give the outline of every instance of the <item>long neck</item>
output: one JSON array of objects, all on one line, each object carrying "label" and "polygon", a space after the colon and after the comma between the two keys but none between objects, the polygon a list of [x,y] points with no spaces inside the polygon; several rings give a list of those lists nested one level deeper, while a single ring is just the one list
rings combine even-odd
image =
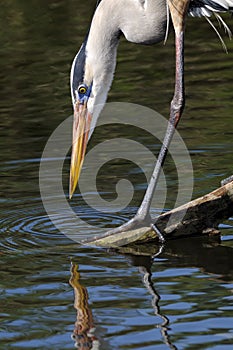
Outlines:
[{"label": "long neck", "polygon": [[116,59],[118,42],[120,33],[116,17],[112,16],[113,10],[111,7],[111,2],[102,0],[102,1],[98,7],[93,18],[86,47],[86,55],[85,72],[84,81],[89,85],[92,81],[92,93],[88,103],[88,108],[93,114],[93,120],[92,127],[94,127],[99,114],[105,103],[107,98],[107,95],[111,85],[116,65]]}]

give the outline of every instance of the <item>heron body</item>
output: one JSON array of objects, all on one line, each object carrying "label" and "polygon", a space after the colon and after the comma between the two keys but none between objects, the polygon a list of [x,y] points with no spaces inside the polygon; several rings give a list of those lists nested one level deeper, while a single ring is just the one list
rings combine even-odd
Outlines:
[{"label": "heron body", "polygon": [[[219,12],[233,12],[233,0],[114,0],[99,0],[95,11],[89,31],[80,50],[74,59],[71,71],[71,92],[74,110],[73,139],[70,180],[70,196],[72,196],[78,181],[85,153],[87,143],[95,126],[97,120],[106,100],[113,79],[116,63],[117,49],[120,38],[123,34],[128,41],[139,44],[154,44],[160,42],[166,38],[169,25],[169,19],[171,19],[175,31],[176,61],[175,91],[171,104],[169,123],[166,135],[150,182],[141,206],[135,216],[142,221],[148,218],[148,213],[151,201],[161,168],[165,158],[172,136],[180,118],[184,107],[184,56],[183,52],[185,19],[187,14],[194,16],[203,16],[207,18],[214,14],[220,19],[227,30],[229,29],[220,17]],[[139,220],[133,219],[134,223]]]},{"label": "heron body", "polygon": [[[93,18],[85,49],[85,64],[84,75],[78,83],[82,82],[88,86],[92,83],[92,93],[88,101],[88,110],[93,114],[91,131],[94,127],[99,114],[99,108],[105,103],[109,89],[111,85],[116,65],[117,48],[120,37],[123,34],[129,41],[140,44],[148,44],[157,43],[163,40],[166,30],[167,15],[166,8],[166,2],[163,0],[136,1],[130,0],[125,7],[125,0],[112,1],[106,0],[102,0],[97,8]],[[96,105],[97,107],[96,111],[93,110]]]}]

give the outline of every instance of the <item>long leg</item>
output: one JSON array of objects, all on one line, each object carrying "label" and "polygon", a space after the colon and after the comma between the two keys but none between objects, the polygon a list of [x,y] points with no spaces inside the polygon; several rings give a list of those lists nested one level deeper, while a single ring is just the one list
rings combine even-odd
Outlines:
[{"label": "long leg", "polygon": [[168,4],[170,11],[175,31],[176,60],[175,89],[173,98],[171,104],[169,121],[163,144],[160,151],[157,162],[154,169],[152,176],[143,200],[139,209],[136,215],[137,216],[144,220],[149,217],[149,211],[151,204],[154,192],[156,188],[161,170],[167,154],[168,148],[170,144],[176,128],[181,117],[184,107],[185,103],[184,82],[184,35],[185,19],[187,10],[190,0],[168,0]]},{"label": "long leg", "polygon": [[184,32],[179,32],[181,33],[176,34],[176,69],[175,90],[173,98],[171,102],[170,112],[170,116],[168,125],[165,136],[158,158],[151,178],[143,200],[139,209],[137,213],[141,218],[146,218],[148,216],[151,203],[156,186],[158,182],[160,173],[165,160],[167,154],[168,148],[170,144],[176,128],[181,117],[185,102],[184,87],[184,51],[183,47],[184,43]]}]

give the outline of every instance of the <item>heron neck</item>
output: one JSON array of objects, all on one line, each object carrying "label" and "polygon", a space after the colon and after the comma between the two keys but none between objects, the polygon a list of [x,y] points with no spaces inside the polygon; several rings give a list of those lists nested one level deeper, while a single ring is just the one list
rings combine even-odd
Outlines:
[{"label": "heron neck", "polygon": [[114,73],[116,65],[117,48],[119,40],[120,32],[117,21],[114,17],[109,18],[112,11],[110,7],[112,6],[111,2],[105,1],[103,5],[100,3],[93,18],[90,30],[86,47],[86,53],[85,74],[84,79],[88,85],[92,82],[92,94],[89,100],[89,110],[98,115],[106,101],[108,92],[112,83]]}]

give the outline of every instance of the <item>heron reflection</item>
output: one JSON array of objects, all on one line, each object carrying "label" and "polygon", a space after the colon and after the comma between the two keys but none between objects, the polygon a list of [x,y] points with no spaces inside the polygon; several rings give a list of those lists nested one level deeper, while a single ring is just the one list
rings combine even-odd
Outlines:
[{"label": "heron reflection", "polygon": [[152,296],[152,305],[154,310],[154,314],[161,319],[161,323],[156,324],[156,328],[160,329],[161,335],[164,342],[169,348],[173,350],[177,350],[177,346],[173,345],[171,341],[168,333],[169,329],[168,327],[169,323],[169,320],[165,315],[161,314],[159,303],[160,299],[160,295],[157,292],[155,288],[151,278],[152,276],[151,270],[147,268],[144,266],[139,266],[139,270],[142,275],[142,279],[145,286],[149,292]]},{"label": "heron reflection", "polygon": [[[89,306],[88,301],[88,294],[87,290],[80,282],[80,274],[78,271],[78,265],[72,263],[71,268],[71,276],[69,281],[74,290],[74,306],[77,311],[77,318],[74,329],[72,337],[75,341],[75,347],[80,350],[96,350],[101,349],[99,341],[95,335],[95,327],[92,312]],[[152,276],[150,266],[152,266],[148,264],[144,264],[139,266],[139,271],[142,275],[142,279],[145,286],[149,292],[152,296],[152,305],[154,310],[154,314],[161,319],[160,323],[156,324],[156,328],[160,329],[161,334],[163,342],[172,350],[177,350],[176,346],[172,344],[168,332],[169,319],[165,315],[161,314],[159,305],[160,297],[155,288],[152,281],[151,276]],[[132,261],[134,265],[138,264]]]},{"label": "heron reflection", "polygon": [[88,294],[87,290],[80,282],[80,274],[78,271],[78,265],[71,263],[71,276],[69,282],[73,288],[74,292],[74,306],[77,311],[77,318],[74,329],[72,337],[75,341],[75,347],[80,350],[99,350],[99,343],[98,339],[94,336],[95,328],[92,312],[88,304]]}]

